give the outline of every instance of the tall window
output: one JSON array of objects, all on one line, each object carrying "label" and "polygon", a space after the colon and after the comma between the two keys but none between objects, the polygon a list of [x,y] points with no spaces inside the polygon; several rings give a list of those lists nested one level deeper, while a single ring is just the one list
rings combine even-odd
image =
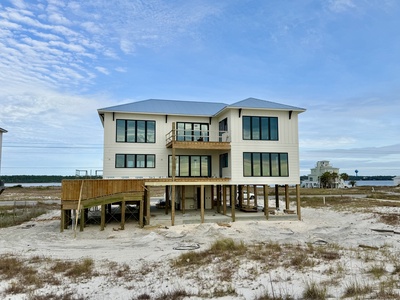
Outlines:
[{"label": "tall window", "polygon": [[227,118],[224,119],[219,122],[219,141],[221,142],[225,142],[224,138],[223,137],[224,133],[228,131],[228,122]]},{"label": "tall window", "polygon": [[229,167],[228,166],[228,153],[223,153],[225,154],[221,154],[220,157],[220,167],[223,168]]},{"label": "tall window", "polygon": [[115,163],[115,167],[118,168],[155,168],[155,155],[153,154],[116,154]]},{"label": "tall window", "polygon": [[155,121],[131,120],[124,120],[118,119],[116,122],[116,142],[142,143],[155,143]]},{"label": "tall window", "polygon": [[278,117],[265,117],[247,116],[243,116],[242,125],[243,123],[243,140],[278,140]]},{"label": "tall window", "polygon": [[[181,155],[175,156],[176,164],[176,171],[175,176],[180,177],[211,177],[211,156],[197,155]],[[172,177],[172,157],[170,154],[169,159],[169,167],[168,176]]]},{"label": "tall window", "polygon": [[209,128],[209,124],[205,123],[198,123],[182,122],[178,122],[176,126],[177,128],[177,141],[208,141],[209,133],[208,134]]},{"label": "tall window", "polygon": [[248,152],[244,152],[243,155],[243,175],[246,177],[285,177],[289,176],[288,153],[270,153]]}]

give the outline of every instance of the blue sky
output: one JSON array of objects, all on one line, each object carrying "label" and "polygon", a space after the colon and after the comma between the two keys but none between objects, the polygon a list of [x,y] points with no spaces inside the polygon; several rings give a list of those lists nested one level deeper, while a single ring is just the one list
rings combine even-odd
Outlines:
[{"label": "blue sky", "polygon": [[305,108],[306,112],[300,115],[300,163],[302,176],[308,173],[318,160],[329,160],[333,166],[352,176],[357,168],[359,175],[400,175],[400,134],[400,0],[222,0],[126,1],[96,0],[74,1],[42,0],[35,1],[5,0],[0,3],[0,126],[8,131],[3,137],[2,174],[51,174],[74,175],[76,169],[93,171],[102,169],[102,126],[97,113],[98,108],[152,98],[209,101],[232,103],[249,97],[253,97]]}]

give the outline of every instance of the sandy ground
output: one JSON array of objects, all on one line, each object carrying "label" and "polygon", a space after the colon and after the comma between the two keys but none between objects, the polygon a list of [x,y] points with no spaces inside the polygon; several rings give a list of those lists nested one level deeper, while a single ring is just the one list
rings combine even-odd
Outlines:
[{"label": "sandy ground", "polygon": [[[255,299],[265,290],[271,290],[268,283],[274,282],[275,286],[272,291],[288,295],[295,299],[300,299],[306,282],[311,279],[319,282],[324,279],[322,269],[329,267],[319,265],[306,271],[280,268],[270,272],[259,271],[255,277],[241,274],[257,267],[255,262],[244,262],[239,271],[232,279],[230,283],[219,284],[212,272],[194,270],[184,273],[172,270],[170,262],[187,250],[177,250],[183,248],[199,247],[197,251],[206,250],[215,241],[224,238],[229,238],[249,244],[267,243],[271,241],[301,245],[311,244],[318,245],[338,245],[348,249],[369,248],[373,249],[384,248],[389,253],[400,258],[400,228],[380,223],[372,213],[346,213],[333,211],[327,208],[318,209],[302,208],[302,221],[243,221],[226,224],[192,224],[169,226],[154,224],[141,230],[134,222],[127,223],[124,230],[117,230],[119,223],[109,224],[103,232],[98,225],[90,225],[74,236],[74,231],[70,229],[60,233],[59,211],[53,211],[36,219],[17,226],[0,229],[0,255],[12,254],[25,258],[40,256],[56,259],[77,260],[87,257],[94,259],[98,268],[104,270],[105,266],[100,263],[110,261],[127,265],[133,270],[142,270],[146,266],[151,266],[152,270],[143,274],[143,278],[111,282],[109,278],[101,276],[85,280],[79,284],[66,281],[62,286],[42,288],[38,293],[44,294],[53,288],[60,292],[70,290],[88,299],[133,299],[146,293],[152,299],[163,292],[173,289],[189,289],[194,295],[207,295],[206,289],[215,290],[217,286],[235,288],[235,294],[224,296],[217,299]],[[343,285],[329,287],[330,298],[337,299],[343,292]],[[375,212],[387,212],[400,214],[399,207],[376,207]],[[343,263],[356,267],[359,262],[353,257],[343,258]],[[6,299],[29,299],[27,295],[2,295]],[[185,299],[209,299],[218,297],[194,296]],[[0,285],[0,293],[8,284],[3,280]],[[345,273],[352,278],[357,275],[357,268],[353,273]]]}]

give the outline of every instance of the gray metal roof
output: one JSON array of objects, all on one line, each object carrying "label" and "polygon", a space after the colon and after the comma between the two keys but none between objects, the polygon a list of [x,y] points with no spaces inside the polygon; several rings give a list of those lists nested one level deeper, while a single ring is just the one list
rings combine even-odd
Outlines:
[{"label": "gray metal roof", "polygon": [[149,100],[145,100],[99,109],[98,112],[132,112],[145,113],[158,114],[181,115],[213,116],[227,105],[223,103],[207,102],[183,101],[175,100],[147,99]]},{"label": "gray metal roof", "polygon": [[234,108],[245,108],[262,109],[283,110],[304,111],[305,111],[305,109],[297,107],[287,105],[269,101],[253,98],[248,98],[241,101],[232,104],[227,107]]},{"label": "gray metal roof", "polygon": [[203,102],[189,101],[173,100],[151,99],[140,101],[114,106],[98,109],[98,113],[105,112],[117,112],[158,114],[179,115],[214,116],[224,109],[235,108],[265,109],[276,110],[290,110],[302,112],[306,110],[305,109],[254,98],[249,98],[229,105],[224,103],[212,102]]}]

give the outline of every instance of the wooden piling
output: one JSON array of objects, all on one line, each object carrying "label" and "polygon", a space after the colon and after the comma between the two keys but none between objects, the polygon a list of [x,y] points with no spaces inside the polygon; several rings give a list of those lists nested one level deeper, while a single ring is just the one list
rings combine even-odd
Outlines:
[{"label": "wooden piling", "polygon": [[105,227],[106,210],[106,205],[102,204],[101,207],[101,224],[100,228],[101,226],[100,230],[103,231]]},{"label": "wooden piling", "polygon": [[287,183],[285,186],[285,209],[288,210],[289,210],[289,186]]},{"label": "wooden piling", "polygon": [[84,231],[85,217],[85,211],[83,207],[81,207],[80,210],[80,230],[81,232]]},{"label": "wooden piling", "polygon": [[150,210],[151,206],[151,201],[150,188],[148,187],[146,188],[145,189],[145,200],[146,214],[146,220],[145,225],[150,225],[150,220],[151,214]]},{"label": "wooden piling", "polygon": [[268,191],[268,185],[263,185],[263,189],[264,203],[264,215],[265,215],[267,220],[268,220],[269,214],[269,208]]},{"label": "wooden piling", "polygon": [[175,222],[175,201],[176,187],[177,186],[173,185],[170,187],[172,188],[171,197],[171,226],[174,226]]},{"label": "wooden piling", "polygon": [[297,207],[297,211],[298,219],[301,220],[301,215],[300,198],[300,185],[298,184],[296,184],[296,191]]},{"label": "wooden piling", "polygon": [[216,190],[217,188],[217,213],[220,213],[221,211],[221,185],[217,185]]},{"label": "wooden piling", "polygon": [[201,185],[200,188],[200,195],[201,211],[201,223],[204,223],[204,219],[205,219],[204,215],[205,209],[204,190],[204,185]]},{"label": "wooden piling", "polygon": [[125,226],[125,219],[126,207],[126,203],[127,202],[123,201],[119,204],[121,205],[120,209],[121,213],[120,225],[120,229],[122,230],[126,229],[124,228]]},{"label": "wooden piling", "polygon": [[[231,214],[232,222],[235,222],[235,208],[236,204],[235,197],[233,197],[233,201],[231,205]],[[231,185],[231,192],[230,190],[231,197],[236,194],[236,187],[235,185]]]},{"label": "wooden piling", "polygon": [[227,211],[227,195],[226,186],[224,185],[222,186],[223,190],[223,215],[226,215]]}]

